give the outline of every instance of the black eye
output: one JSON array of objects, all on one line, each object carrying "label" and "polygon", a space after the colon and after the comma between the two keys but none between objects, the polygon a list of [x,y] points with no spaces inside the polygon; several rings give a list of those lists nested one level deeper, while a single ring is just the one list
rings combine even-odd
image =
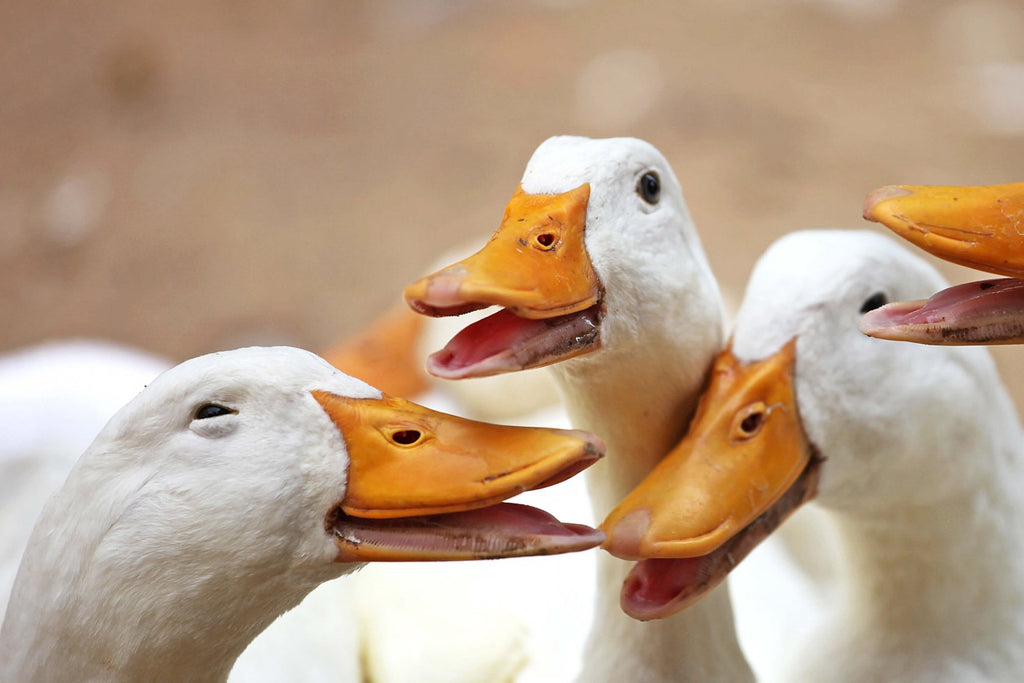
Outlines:
[{"label": "black eye", "polygon": [[885,294],[881,292],[877,292],[865,300],[862,304],[859,313],[864,314],[870,311],[878,308],[889,302]]},{"label": "black eye", "polygon": [[646,202],[653,205],[659,201],[660,195],[660,179],[657,173],[653,171],[647,171],[639,180],[637,186],[637,191],[644,200]]},{"label": "black eye", "polygon": [[201,420],[235,413],[238,412],[221,405],[212,403],[208,403],[199,407],[196,411],[194,419]]}]

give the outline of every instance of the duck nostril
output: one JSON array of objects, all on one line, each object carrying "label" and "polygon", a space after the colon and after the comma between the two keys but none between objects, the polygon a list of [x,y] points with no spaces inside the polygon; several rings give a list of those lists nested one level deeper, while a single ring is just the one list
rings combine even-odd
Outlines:
[{"label": "duck nostril", "polygon": [[538,245],[544,248],[550,248],[554,244],[556,240],[556,236],[551,233],[541,233],[536,236],[535,240]]},{"label": "duck nostril", "polygon": [[763,419],[763,413],[757,412],[749,415],[744,418],[740,425],[740,430],[746,434],[753,434],[760,426]]},{"label": "duck nostril", "polygon": [[417,442],[421,437],[421,433],[417,430],[401,430],[393,433],[391,437],[394,442],[400,445],[411,445]]}]

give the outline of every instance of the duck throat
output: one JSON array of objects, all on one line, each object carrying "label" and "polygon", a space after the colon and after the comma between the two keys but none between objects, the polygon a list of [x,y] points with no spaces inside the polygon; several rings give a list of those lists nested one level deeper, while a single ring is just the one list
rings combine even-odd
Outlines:
[{"label": "duck throat", "polygon": [[[83,499],[70,495],[50,501],[59,509],[57,529],[37,526],[36,533],[71,540],[71,545],[34,543],[26,550],[0,630],[0,680],[98,680],[121,681],[152,680],[225,680],[235,661],[249,643],[278,616],[299,603],[319,583],[356,568],[352,565],[334,564],[312,571],[246,561],[231,563],[229,557],[246,555],[225,547],[218,556],[215,549],[177,546],[164,537],[113,541],[116,530],[74,541],[75,535],[61,525],[78,521],[69,501]],[[215,556],[227,566],[189,566],[181,556],[195,557],[199,565]],[[86,498],[84,523],[90,524],[97,519]]]},{"label": "duck throat", "polygon": [[577,682],[609,683],[624,681],[640,683],[665,683],[683,681],[727,681],[738,683],[753,681],[754,676],[741,651],[736,634],[730,597],[724,587],[714,591],[695,605],[669,618],[643,622],[628,617],[619,606],[618,593],[624,579],[634,564],[603,553],[598,562],[598,598],[593,627],[587,642],[583,668]]},{"label": "duck throat", "polygon": [[[685,433],[711,368],[711,364],[722,343],[720,327],[712,325],[693,331],[685,345],[670,332],[674,328],[687,329],[683,321],[646,330],[644,338],[622,348],[613,341],[597,352],[552,366],[573,426],[601,434],[607,448],[607,456],[585,473],[596,519],[603,519],[626,494],[630,492]],[[727,589],[722,585],[697,604],[670,618],[643,623],[626,615],[620,607],[621,587],[633,564],[603,552],[598,555],[598,583],[594,621],[585,650],[584,667],[577,681],[591,683],[617,682],[656,683],[715,680],[753,681],[753,674],[742,653],[735,632],[732,608]]]},{"label": "duck throat", "polygon": [[223,681],[247,645],[279,615],[298,604],[308,591],[295,592],[294,587],[282,584],[273,591],[258,589],[242,595],[230,590],[206,599],[152,599],[128,585],[109,599],[96,598],[99,591],[110,589],[71,585],[66,591],[83,591],[70,600],[51,595],[53,609],[33,599],[26,605],[13,597],[0,639],[0,680],[98,680],[121,681],[154,680],[196,680]]},{"label": "duck throat", "polygon": [[1008,521],[1024,516],[1024,505],[1016,501],[1014,492],[995,490],[1004,488],[1003,483],[992,481],[992,488],[967,492],[939,504],[903,509],[883,517],[837,513],[833,515],[844,555],[842,623],[857,624],[876,634],[883,632],[903,643],[984,643],[1008,637],[1024,639],[1024,589],[1020,577],[1024,575],[1024,543],[1017,532],[1008,532]]},{"label": "duck throat", "polygon": [[709,340],[704,349],[695,350],[681,363],[655,345],[630,350],[628,354],[608,349],[552,366],[552,370],[561,390],[570,420],[574,427],[600,433],[606,445],[607,456],[585,473],[596,520],[601,520],[639,483],[683,435],[695,410],[700,391],[706,381],[713,355],[717,352],[717,342]]}]

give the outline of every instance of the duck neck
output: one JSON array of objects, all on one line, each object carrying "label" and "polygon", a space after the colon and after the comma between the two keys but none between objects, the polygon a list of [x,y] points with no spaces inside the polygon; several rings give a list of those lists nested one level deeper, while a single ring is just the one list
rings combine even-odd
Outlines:
[{"label": "duck neck", "polygon": [[188,594],[176,591],[171,595],[157,596],[120,582],[114,590],[90,579],[63,586],[60,591],[13,596],[0,638],[0,673],[6,670],[10,677],[0,675],[2,680],[109,680],[113,681],[170,680],[223,681],[246,646],[280,614],[299,603],[307,591],[296,592],[293,586],[264,584],[242,594],[217,581],[220,587],[193,587]]},{"label": "duck neck", "polygon": [[569,418],[574,427],[595,433],[605,441],[607,456],[585,472],[596,519],[601,520],[643,479],[684,434],[694,410],[717,346],[718,341],[709,343],[705,352],[697,351],[683,362],[650,346],[633,350],[628,354],[601,350],[599,359],[584,357],[552,367],[564,396]]},{"label": "duck neck", "polygon": [[[1014,487],[1024,474],[1015,463],[1024,453],[1001,459],[1007,467],[985,481],[968,481],[965,490],[943,500],[924,505],[834,515],[845,555],[841,622],[871,634],[886,633],[886,639],[908,649],[919,643],[933,649],[945,643],[950,652],[1024,638],[1024,588],[1019,577],[1024,576],[1024,540],[1012,525],[1024,515],[1024,508]],[[852,628],[844,630],[854,637]]]},{"label": "duck neck", "polygon": [[[678,352],[679,341],[667,337],[664,346],[652,342],[657,333],[645,330],[644,348],[631,348],[620,353],[607,349],[554,367],[573,426],[600,434],[607,447],[607,456],[586,472],[596,519],[601,520],[626,496],[685,433],[715,354],[721,345],[721,331],[709,324],[704,336],[687,346],[686,355]],[[730,597],[724,585],[684,612],[667,619],[643,623],[623,614],[619,597],[622,584],[632,564],[602,552],[598,557],[598,586],[593,626],[588,639],[580,681],[594,682],[627,680],[642,683],[669,681],[753,681],[753,676],[736,639]]]},{"label": "duck neck", "polygon": [[298,604],[318,583],[356,568],[352,565],[294,567],[289,553],[250,558],[245,544],[272,542],[258,531],[228,539],[215,551],[208,544],[188,545],[189,529],[178,529],[165,519],[165,534],[125,532],[120,517],[104,516],[103,499],[86,495],[98,485],[94,481],[68,482],[60,498],[54,498],[34,532],[16,578],[0,634],[0,680],[178,680],[223,681],[243,649],[279,615]]},{"label": "duck neck", "polygon": [[755,679],[742,653],[736,635],[729,592],[723,585],[712,591],[699,602],[676,615],[666,619],[644,622],[630,618],[620,608],[619,597],[622,583],[633,564],[602,553],[598,560],[598,593],[593,626],[587,641],[583,668],[577,681],[605,683],[628,681],[639,683],[661,683],[685,681],[709,681],[746,682]]}]

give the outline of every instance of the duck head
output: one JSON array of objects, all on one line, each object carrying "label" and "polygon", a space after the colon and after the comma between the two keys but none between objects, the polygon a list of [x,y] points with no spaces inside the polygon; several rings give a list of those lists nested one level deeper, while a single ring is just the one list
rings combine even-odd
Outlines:
[{"label": "duck head", "polygon": [[11,679],[90,678],[152,679],[173,671],[175,679],[222,678],[249,641],[319,584],[355,570],[367,561],[462,560],[567,552],[597,546],[604,536],[589,527],[562,523],[535,508],[499,502],[515,493],[560,482],[601,457],[603,445],[585,432],[493,426],[444,415],[384,394],[305,351],[281,347],[243,349],[194,358],[163,373],[109,421],[44,509],[23,556],[0,634],[0,666]]},{"label": "duck head", "polygon": [[[605,520],[606,549],[620,557],[639,561],[625,582],[621,596],[623,610],[640,620],[668,617],[701,598],[798,507],[812,498],[832,509],[884,516],[901,506],[911,486],[918,501],[944,497],[964,474],[944,458],[971,432],[969,415],[962,410],[963,396],[951,395],[947,385],[987,360],[980,349],[940,349],[909,345],[896,346],[863,336],[856,327],[861,314],[892,298],[914,296],[942,285],[942,279],[931,267],[879,235],[849,231],[810,231],[789,234],[766,252],[753,271],[729,347],[717,358],[708,390],[686,437]],[[909,410],[922,412],[935,419],[916,419]]]},{"label": "duck head", "polygon": [[[164,373],[111,420],[68,481],[96,494],[81,493],[89,505],[100,505],[116,517],[114,536],[165,524],[171,537],[162,542],[198,557],[222,557],[228,548],[242,560],[248,548],[253,562],[267,562],[266,554],[293,563],[478,559],[574,551],[597,545],[602,537],[588,527],[562,524],[537,509],[499,502],[520,492],[557,483],[592,464],[602,455],[603,446],[594,436],[576,431],[495,426],[442,414],[381,392],[340,372],[315,355],[295,348],[247,348],[192,359]],[[134,539],[137,547],[155,541]]]},{"label": "duck head", "polygon": [[1024,280],[1018,279],[1024,276],[1024,182],[989,186],[887,186],[874,191],[865,199],[864,217],[882,224],[929,253],[954,263],[1009,277],[965,284],[946,289],[927,299],[893,302],[865,316],[861,323],[863,333],[880,338],[930,344],[1012,344],[1024,342]]},{"label": "duck head", "polygon": [[496,305],[501,311],[467,327],[427,360],[430,373],[449,379],[485,376],[552,364],[604,348],[613,349],[643,343],[638,331],[667,316],[665,300],[681,311],[692,303],[694,316],[710,306],[709,317],[720,320],[720,299],[675,176],[662,155],[648,143],[628,138],[597,140],[575,137],[555,137],[544,142],[535,152],[496,232],[480,251],[407,287],[403,297],[415,311],[432,316],[456,315]]}]

